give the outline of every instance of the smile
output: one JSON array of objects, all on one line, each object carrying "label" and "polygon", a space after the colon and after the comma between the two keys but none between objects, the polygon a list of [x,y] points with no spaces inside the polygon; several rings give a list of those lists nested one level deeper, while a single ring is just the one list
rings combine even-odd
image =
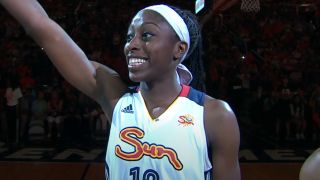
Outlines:
[{"label": "smile", "polygon": [[138,66],[146,62],[146,60],[145,59],[137,58],[130,58],[128,62],[128,65],[131,66]]}]

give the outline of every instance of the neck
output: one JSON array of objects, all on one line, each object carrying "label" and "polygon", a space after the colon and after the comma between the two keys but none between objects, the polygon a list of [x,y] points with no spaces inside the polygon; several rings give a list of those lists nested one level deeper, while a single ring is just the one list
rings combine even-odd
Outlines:
[{"label": "neck", "polygon": [[174,81],[163,83],[150,83],[142,82],[140,83],[140,87],[141,93],[145,101],[146,105],[149,110],[151,110],[155,108],[167,108],[176,98],[179,94],[182,88],[180,84],[175,79]]}]

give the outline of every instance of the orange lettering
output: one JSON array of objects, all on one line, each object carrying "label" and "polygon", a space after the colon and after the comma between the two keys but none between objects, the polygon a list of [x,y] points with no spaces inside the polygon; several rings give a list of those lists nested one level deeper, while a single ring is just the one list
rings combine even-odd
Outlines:
[{"label": "orange lettering", "polygon": [[131,153],[124,152],[122,151],[120,146],[118,144],[116,147],[115,151],[116,155],[123,159],[130,160],[137,160],[141,159],[143,155],[143,151],[141,142],[138,140],[130,136],[130,134],[132,134],[139,138],[141,138],[144,136],[144,132],[142,130],[135,128],[125,128],[127,129],[123,129],[120,133],[120,136],[121,140],[133,146],[134,146],[135,150]]},{"label": "orange lettering", "polygon": [[178,170],[182,170],[183,166],[179,159],[178,158],[177,154],[173,149],[165,147],[165,146],[153,144],[150,144],[146,142],[142,143],[139,139],[143,138],[144,136],[144,132],[140,129],[136,127],[130,127],[123,129],[120,133],[120,139],[125,142],[134,147],[134,151],[132,152],[123,152],[121,148],[118,144],[115,148],[115,152],[117,156],[125,160],[134,161],[140,160],[144,155],[149,156],[152,158],[160,159],[166,156],[167,156],[170,163],[174,168]]}]

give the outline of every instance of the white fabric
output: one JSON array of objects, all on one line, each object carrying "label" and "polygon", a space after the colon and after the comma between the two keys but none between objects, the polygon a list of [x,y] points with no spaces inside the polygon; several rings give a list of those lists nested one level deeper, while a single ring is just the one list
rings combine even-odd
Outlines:
[{"label": "white fabric", "polygon": [[[188,52],[190,44],[190,39],[189,32],[187,26],[184,21],[178,13],[171,8],[166,5],[160,4],[162,5],[155,5],[144,8],[143,10],[150,10],[154,11],[158,13],[164,18],[166,19],[166,20],[174,30],[178,36],[180,40],[187,43],[187,49],[185,53],[181,59],[181,62],[183,62]],[[177,68],[177,72],[179,76],[179,80],[181,84],[184,84],[189,85],[193,78],[191,73],[187,68],[187,67],[180,63]]]},{"label": "white fabric", "polygon": [[12,88],[7,88],[6,90],[5,97],[7,101],[7,106],[14,106],[18,104],[18,100],[23,96],[21,91],[20,88],[17,88],[13,90]]},{"label": "white fabric", "polygon": [[[134,93],[127,93],[119,100],[114,110],[113,115],[106,157],[106,179],[117,180],[133,179],[139,175],[141,180],[147,171],[153,174],[158,174],[158,178],[152,179],[187,179],[202,180],[206,179],[205,173],[211,170],[212,166],[208,157],[207,144],[204,126],[204,107],[196,102],[196,100],[192,100],[187,97],[179,96],[165,112],[155,119],[151,118],[146,107],[144,100],[140,92]],[[152,155],[146,152],[139,156],[136,153],[142,149],[138,146],[140,143],[148,146],[163,147],[170,149],[175,152],[183,167],[181,170],[177,169],[170,162],[167,156],[160,157]],[[138,137],[134,134],[126,134],[129,136],[123,136],[122,132],[128,129],[135,130],[140,129],[144,134]],[[123,152],[130,155],[130,157],[119,156],[117,153],[117,148]],[[193,97],[199,96],[198,91],[191,91]],[[185,121],[181,121],[183,117],[189,117],[189,124]],[[132,140],[125,141],[126,137]],[[133,157],[133,153],[137,155]]]},{"label": "white fabric", "polygon": [[191,73],[188,69],[187,67],[180,63],[177,68],[177,72],[179,77],[180,83],[181,84],[189,85],[191,82],[193,78],[192,74]]}]

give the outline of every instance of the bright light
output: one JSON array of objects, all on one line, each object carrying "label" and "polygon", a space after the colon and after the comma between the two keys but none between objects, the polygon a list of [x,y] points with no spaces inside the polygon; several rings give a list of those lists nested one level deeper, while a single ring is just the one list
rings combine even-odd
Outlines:
[{"label": "bright light", "polygon": [[196,14],[201,10],[204,8],[205,4],[205,0],[196,0],[195,5],[195,12]]}]

